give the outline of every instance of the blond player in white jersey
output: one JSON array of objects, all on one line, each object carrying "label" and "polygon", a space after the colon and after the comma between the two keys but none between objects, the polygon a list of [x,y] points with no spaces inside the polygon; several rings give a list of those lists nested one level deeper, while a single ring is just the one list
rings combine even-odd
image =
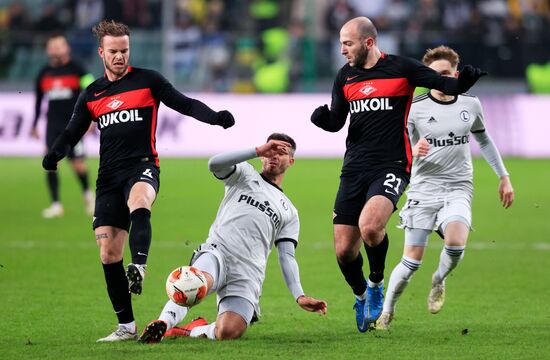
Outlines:
[{"label": "blond player in white jersey", "polygon": [[[148,324],[140,338],[140,342],[153,343],[161,341],[164,336],[179,336],[202,337],[221,340],[241,338],[248,326],[260,316],[259,303],[268,257],[273,245],[277,247],[279,261],[285,282],[296,302],[304,310],[325,314],[327,306],[325,301],[305,296],[300,282],[299,269],[294,255],[299,233],[299,217],[296,209],[280,187],[286,170],[294,163],[295,141],[286,134],[275,133],[269,136],[266,144],[250,149],[216,155],[209,160],[209,170],[225,184],[225,194],[207,239],[192,256],[191,264],[203,272],[207,280],[208,294],[217,292],[218,316],[216,321],[209,324],[201,317],[182,327],[177,327],[189,310],[168,300],[158,319]],[[259,174],[246,160],[261,157],[262,170]]]},{"label": "blond player in white jersey", "polygon": [[[429,236],[434,229],[444,238],[445,245],[440,255],[440,262],[432,277],[432,286],[428,299],[428,310],[435,315],[441,310],[445,299],[445,280],[450,272],[455,268],[463,257],[466,243],[471,226],[471,204],[473,193],[473,172],[469,142],[472,135],[480,146],[481,153],[500,179],[498,190],[503,207],[508,208],[514,200],[514,192],[506,169],[495,145],[484,126],[482,107],[477,97],[466,95],[450,96],[432,89],[429,93],[416,97],[413,101],[408,120],[408,128],[413,146],[412,153],[414,157],[410,185],[407,195],[407,201],[400,214],[402,226],[405,230],[405,240],[403,257],[393,270],[389,282],[381,316],[377,324],[378,329],[388,329],[393,319],[396,303],[416,270],[420,267]],[[445,76],[458,77],[459,55],[453,50],[443,45],[425,52],[423,63]]]}]

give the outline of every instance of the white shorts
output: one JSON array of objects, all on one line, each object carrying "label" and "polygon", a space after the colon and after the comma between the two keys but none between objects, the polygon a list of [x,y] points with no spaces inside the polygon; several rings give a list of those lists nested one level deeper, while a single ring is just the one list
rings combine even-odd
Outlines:
[{"label": "white shorts", "polygon": [[447,219],[460,219],[471,229],[471,207],[472,193],[461,190],[455,190],[448,192],[435,194],[430,197],[418,197],[414,194],[408,194],[407,202],[399,214],[401,221],[401,227],[406,228],[431,230],[438,230],[443,234],[447,223]]},{"label": "white shorts", "polygon": [[[230,270],[227,264],[232,262],[226,258],[223,252],[219,250],[215,244],[203,243],[194,253],[190,263],[191,265],[195,263],[199,257],[205,253],[212,254],[218,260],[219,268],[219,278],[215,280],[218,308],[219,314],[226,311],[232,311],[234,310],[220,307],[220,303],[226,298],[235,297],[243,298],[252,305],[254,311],[252,316],[248,316],[248,310],[245,314],[241,314],[248,324],[253,321],[259,318],[260,313],[258,288],[261,288],[261,284],[258,285],[256,281],[241,275],[243,271],[235,271],[238,267],[233,265]],[[233,311],[238,313],[239,311]]]}]

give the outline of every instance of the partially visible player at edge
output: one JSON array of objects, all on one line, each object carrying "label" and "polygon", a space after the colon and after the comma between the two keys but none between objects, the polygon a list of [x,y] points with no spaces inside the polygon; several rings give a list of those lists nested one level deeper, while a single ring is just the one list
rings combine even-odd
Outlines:
[{"label": "partially visible player at edge", "polygon": [[[268,137],[267,143],[254,148],[216,155],[209,160],[209,170],[225,184],[225,194],[209,232],[208,238],[194,254],[190,264],[203,272],[207,280],[208,294],[217,292],[218,316],[215,322],[209,324],[201,317],[182,327],[174,327],[187,315],[188,309],[169,300],[157,320],[151,322],[145,329],[140,338],[140,342],[153,343],[161,341],[164,336],[206,337],[213,340],[235,339],[241,337],[252,322],[258,319],[260,312],[259,303],[268,257],[274,244],[277,248],[279,261],[285,282],[297,304],[304,310],[325,314],[327,307],[326,302],[305,295],[301,285],[298,265],[295,258],[295,248],[298,244],[299,224],[298,212],[280,187],[286,171],[294,163],[295,141],[286,134],[274,133]],[[260,156],[263,170],[259,173],[246,161]]]},{"label": "partially visible player at edge", "polygon": [[[99,41],[98,53],[104,64],[105,76],[95,81],[80,95],[69,123],[43,160],[43,167],[47,170],[55,170],[58,161],[66,155],[67,145],[75,145],[86,131],[92,121],[96,122],[100,131],[100,162],[96,187],[96,200],[93,226],[100,251],[109,296],[118,319],[118,329],[108,336],[97,341],[118,341],[138,338],[129,291],[140,295],[152,234],[150,218],[151,210],[159,189],[159,162],[156,147],[157,112],[160,102],[177,111],[206,123],[227,128],[234,125],[234,117],[227,111],[215,112],[200,101],[186,97],[178,91],[158,72],[129,66],[130,45],[128,26],[114,21],[102,21],[92,29]],[[132,260],[125,273],[123,265],[123,249],[129,231],[129,242]]]},{"label": "partially visible player at edge", "polygon": [[[401,195],[409,181],[412,158],[407,126],[407,118],[415,87],[419,86],[441,90],[448,94],[459,94],[468,90],[485,72],[467,65],[457,79],[441,76],[415,59],[383,53],[377,46],[377,29],[367,17],[359,17],[346,22],[340,32],[341,52],[346,58],[348,63],[342,67],[337,75],[333,86],[331,107],[324,105],[314,111],[310,119],[315,125],[327,131],[338,132],[344,125],[349,112],[350,118],[344,161],[333,214],[335,250],[340,269],[356,297],[355,305],[357,329],[362,333],[379,318],[382,309],[384,269],[388,243],[385,227]],[[363,241],[371,269],[367,283],[363,274],[363,259],[360,251]]]},{"label": "partially visible player at edge", "polygon": [[[408,129],[412,139],[414,159],[412,169],[411,183],[407,195],[407,203],[400,213],[402,224],[405,230],[405,240],[403,256],[391,273],[381,316],[378,321],[377,328],[388,329],[394,317],[396,303],[415,272],[420,267],[429,236],[434,229],[443,236],[445,245],[441,252],[439,264],[432,277],[432,286],[428,299],[428,310],[435,315],[441,310],[445,300],[445,280],[462,259],[471,224],[471,203],[473,195],[473,171],[469,141],[471,133],[480,146],[481,153],[500,179],[498,191],[503,207],[507,208],[513,204],[514,192],[506,169],[497,148],[488,133],[483,122],[483,113],[480,101],[477,97],[465,94],[457,95],[448,95],[434,89],[427,93],[414,98],[409,116]],[[459,76],[457,69],[459,57],[455,51],[445,46],[440,46],[434,49],[428,49],[422,62],[442,75],[455,78]]]},{"label": "partially visible player at edge", "polygon": [[[54,33],[46,40],[46,53],[48,57],[48,64],[41,69],[36,79],[35,92],[35,112],[31,136],[40,140],[40,134],[37,127],[40,118],[42,101],[45,95],[48,101],[46,132],[45,140],[47,149],[51,148],[55,139],[67,126],[81,89],[86,88],[94,79],[92,75],[87,73],[78,63],[71,58],[70,47],[64,35],[60,33]],[[88,173],[85,161],[85,156],[82,142],[78,142],[74,147],[70,148],[68,155],[71,165],[81,184],[85,206],[86,213],[91,216],[94,210],[94,197],[89,188]],[[48,218],[59,217],[65,213],[59,197],[59,180],[56,172],[47,172],[47,182],[51,200],[51,205],[42,212],[43,217]]]}]

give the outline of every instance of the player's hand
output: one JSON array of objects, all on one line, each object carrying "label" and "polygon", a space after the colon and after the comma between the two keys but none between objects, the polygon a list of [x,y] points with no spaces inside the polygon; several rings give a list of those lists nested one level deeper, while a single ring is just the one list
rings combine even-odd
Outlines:
[{"label": "player's hand", "polygon": [[308,297],[304,295],[305,296],[300,296],[297,300],[298,305],[303,309],[310,312],[314,312],[318,313],[322,315],[325,315],[327,311],[327,304],[325,301],[316,299],[311,297]]},{"label": "player's hand", "polygon": [[287,155],[290,153],[291,145],[290,143],[284,141],[271,139],[266,143],[260,146],[256,147],[256,152],[259,157],[264,157],[269,158],[275,155]]},{"label": "player's hand", "polygon": [[31,134],[30,134],[32,138],[39,139],[40,137],[38,130],[36,127],[33,127],[31,131]]},{"label": "player's hand", "polygon": [[50,171],[56,171],[57,169],[57,164],[59,160],[55,153],[51,152],[48,152],[44,157],[42,162],[42,166],[45,170]]},{"label": "player's hand", "polygon": [[311,122],[317,126],[318,127],[323,128],[323,126],[330,118],[330,111],[328,107],[328,105],[324,104],[326,105],[321,106],[314,110],[314,111],[311,116]]},{"label": "player's hand", "polygon": [[514,200],[514,191],[512,185],[510,181],[509,176],[504,176],[500,178],[499,188],[499,192],[500,200],[504,208],[509,208],[512,204]]},{"label": "player's hand", "polygon": [[221,126],[225,129],[232,127],[235,123],[234,117],[233,116],[230,112],[226,110],[222,110],[222,111],[217,112],[217,125]]},{"label": "player's hand", "polygon": [[458,79],[461,88],[463,93],[464,92],[471,88],[470,87],[474,85],[480,77],[488,75],[488,72],[480,70],[481,69],[468,64],[463,67],[459,74]]},{"label": "player's hand", "polygon": [[429,145],[428,141],[424,138],[422,138],[413,146],[412,151],[413,158],[414,157],[423,157],[427,155],[429,150]]}]

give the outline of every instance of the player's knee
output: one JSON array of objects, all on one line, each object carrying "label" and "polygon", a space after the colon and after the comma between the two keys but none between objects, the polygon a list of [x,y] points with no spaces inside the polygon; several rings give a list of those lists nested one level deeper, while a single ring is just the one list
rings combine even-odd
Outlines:
[{"label": "player's knee", "polygon": [[224,325],[217,327],[216,328],[216,338],[219,340],[231,340],[240,338],[244,333],[246,329],[246,326],[243,327],[239,325],[235,324],[232,324],[228,325]]},{"label": "player's knee", "polygon": [[353,261],[357,256],[357,250],[356,250],[352,247],[337,243],[335,246],[335,250],[337,258],[339,261],[345,263]]},{"label": "player's knee", "polygon": [[384,228],[374,224],[368,223],[360,225],[360,230],[362,239],[370,246],[374,246],[378,244],[379,240],[384,237]]},{"label": "player's knee", "polygon": [[148,197],[144,196],[140,196],[130,200],[128,204],[128,206],[131,210],[132,211],[136,209],[144,208],[146,209],[150,209],[151,205],[151,201]]},{"label": "player's knee", "polygon": [[121,260],[122,260],[122,256],[119,252],[114,249],[109,248],[105,247],[101,247],[100,252],[100,258],[102,263],[104,264],[108,264],[115,263]]}]

